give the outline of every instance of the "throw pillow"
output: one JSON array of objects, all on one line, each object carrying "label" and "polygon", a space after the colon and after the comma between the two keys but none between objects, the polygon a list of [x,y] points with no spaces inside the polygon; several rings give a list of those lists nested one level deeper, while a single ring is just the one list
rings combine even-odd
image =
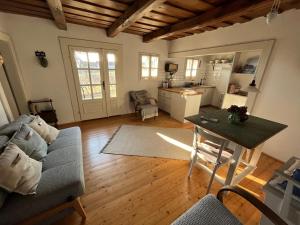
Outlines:
[{"label": "throw pillow", "polygon": [[2,154],[0,156],[0,169],[1,173],[0,180],[0,187],[1,187],[10,192],[15,192],[23,195],[34,194],[36,193],[36,190],[41,177],[42,167],[42,163],[35,160],[26,155],[18,146],[10,142]]},{"label": "throw pillow", "polygon": [[[1,154],[8,143],[9,139],[7,136],[0,136],[0,154]],[[0,189],[0,208],[2,207],[8,194],[7,191],[1,188]]]},{"label": "throw pillow", "polygon": [[39,134],[26,124],[23,124],[20,128],[13,136],[10,141],[15,144],[22,150],[30,157],[36,160],[41,161],[47,154],[47,144],[45,141]]},{"label": "throw pillow", "polygon": [[5,135],[10,137],[19,129],[22,124],[27,124],[31,122],[34,118],[33,116],[29,115],[23,114],[14,121],[1,127],[0,128],[0,135]]},{"label": "throw pillow", "polygon": [[47,144],[51,144],[57,137],[59,133],[59,129],[58,131],[56,128],[49,125],[41,118],[38,116],[36,116],[34,120],[28,125],[32,128],[45,140]]}]

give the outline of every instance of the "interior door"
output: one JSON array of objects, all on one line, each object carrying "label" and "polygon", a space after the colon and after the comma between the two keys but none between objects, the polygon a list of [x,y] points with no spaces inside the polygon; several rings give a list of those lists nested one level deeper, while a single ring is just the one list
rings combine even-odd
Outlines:
[{"label": "interior door", "polygon": [[86,120],[98,118],[107,117],[108,115],[106,102],[105,81],[104,68],[105,64],[105,60],[103,56],[103,49],[96,49],[77,47],[69,47],[71,57],[72,65],[73,72],[77,95],[81,119],[82,120]]}]

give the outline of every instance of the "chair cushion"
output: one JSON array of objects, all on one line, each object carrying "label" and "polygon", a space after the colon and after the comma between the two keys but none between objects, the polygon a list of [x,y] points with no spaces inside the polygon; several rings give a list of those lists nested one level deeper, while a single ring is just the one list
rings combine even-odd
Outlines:
[{"label": "chair cushion", "polygon": [[242,225],[236,217],[214,196],[210,194],[204,197],[194,205],[182,215],[170,225]]},{"label": "chair cushion", "polygon": [[22,124],[20,129],[16,132],[10,141],[15,144],[22,150],[30,157],[36,160],[41,161],[47,155],[47,151],[48,147],[47,144],[43,138],[31,128],[26,124]]},{"label": "chair cushion", "polygon": [[150,104],[149,95],[147,91],[145,90],[140,90],[142,91],[137,91],[135,92],[136,100],[139,104],[143,105],[148,104]]},{"label": "chair cushion", "polygon": [[10,137],[20,128],[22,124],[27,124],[31,122],[34,118],[34,116],[23,114],[14,121],[1,127],[0,130],[0,135],[5,135],[9,137]]}]

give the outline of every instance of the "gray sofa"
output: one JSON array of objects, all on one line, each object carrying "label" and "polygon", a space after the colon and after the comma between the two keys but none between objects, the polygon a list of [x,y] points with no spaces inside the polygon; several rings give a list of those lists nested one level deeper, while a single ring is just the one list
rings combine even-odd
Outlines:
[{"label": "gray sofa", "polygon": [[[36,215],[52,209],[61,205],[70,206],[74,206],[75,210],[78,206],[77,197],[81,196],[84,192],[84,180],[82,154],[81,132],[79,127],[71,127],[73,128],[62,129],[57,138],[48,148],[48,153],[43,164],[42,177],[38,186],[36,195],[30,195],[24,196],[13,193],[7,197],[2,208],[0,208],[0,225],[8,225],[17,224],[22,221],[32,218]],[[42,223],[51,221],[57,214],[53,218],[42,219]],[[73,204],[67,204],[71,202],[76,202]]]}]

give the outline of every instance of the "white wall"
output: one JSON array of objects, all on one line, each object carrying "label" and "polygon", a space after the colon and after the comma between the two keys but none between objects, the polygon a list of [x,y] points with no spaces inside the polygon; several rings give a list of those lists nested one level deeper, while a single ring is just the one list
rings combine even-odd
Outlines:
[{"label": "white wall", "polygon": [[169,48],[171,52],[219,46],[231,44],[270,39],[276,39],[275,44],[266,69],[262,83],[261,92],[258,96],[253,111],[255,115],[283,123],[288,125],[289,127],[266,142],[263,147],[263,151],[272,156],[284,161],[293,155],[300,157],[300,147],[299,143],[300,137],[300,28],[299,24],[300,18],[300,10],[292,10],[283,13],[268,26],[265,22],[265,18],[258,18],[250,22],[243,24],[238,24],[225,28],[221,28],[217,30],[172,41]]},{"label": "white wall", "polygon": [[[72,24],[68,24],[68,30],[64,31],[57,29],[52,21],[37,18],[5,13],[0,13],[0,32],[5,32],[10,36],[14,45],[24,83],[26,95],[28,99],[37,99],[47,97],[53,98],[58,115],[59,123],[68,123],[74,120],[65,72],[61,53],[58,38],[59,36],[113,43],[121,44],[123,47],[123,84],[124,96],[129,90],[142,89],[144,88],[150,91],[153,96],[157,97],[157,88],[160,82],[158,81],[140,81],[138,75],[138,56],[139,52],[147,52],[159,54],[161,58],[160,67],[160,76],[164,75],[163,69],[165,57],[167,57],[168,45],[166,41],[159,41],[148,43],[143,43],[141,37],[134,35],[123,33],[114,38],[106,38],[105,30]],[[35,50],[41,50],[45,52],[50,65],[46,68],[40,66],[34,54]],[[130,113],[129,101],[128,106],[124,113]]]}]

